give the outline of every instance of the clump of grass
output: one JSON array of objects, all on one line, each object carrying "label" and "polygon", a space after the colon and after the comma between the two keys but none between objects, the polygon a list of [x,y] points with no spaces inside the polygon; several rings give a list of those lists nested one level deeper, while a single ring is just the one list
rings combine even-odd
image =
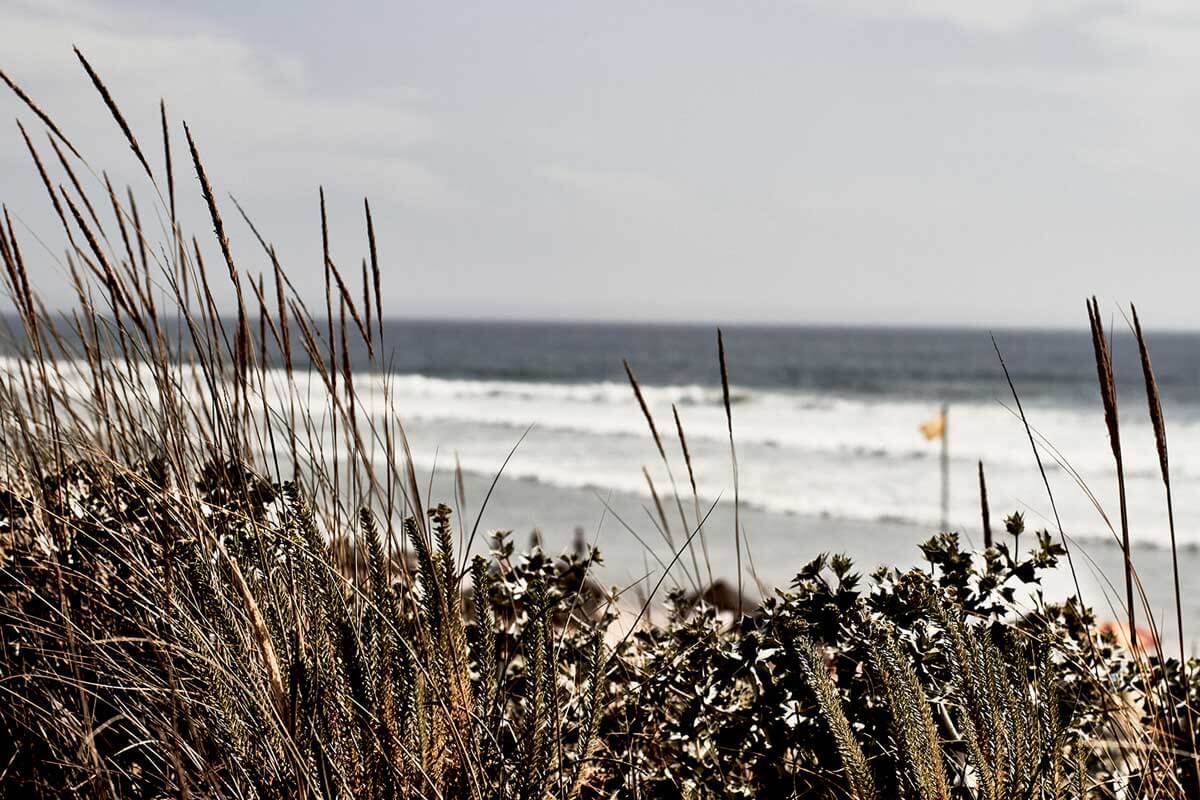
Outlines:
[{"label": "clump of grass", "polygon": [[[392,508],[393,481],[375,476],[376,451],[408,453],[402,428],[360,417],[359,383],[350,366],[348,339],[361,337],[373,362],[383,334],[358,307],[381,320],[379,258],[369,206],[365,206],[372,281],[364,259],[362,297],[356,300],[326,248],[328,317],[314,321],[265,241],[274,271],[274,294],[238,267],[217,197],[190,129],[183,133],[237,308],[235,320],[223,319],[198,240],[189,247],[176,213],[170,127],[160,106],[172,244],[148,247],[130,188],[124,203],[106,175],[101,181],[118,235],[111,237],[65,154],[51,141],[75,194],[60,190],[24,129],[23,138],[65,233],[79,307],[60,321],[43,310],[7,209],[0,244],[7,286],[23,331],[10,342],[17,355],[0,379],[0,432],[11,455],[4,464],[0,564],[3,569],[0,656],[10,701],[1,715],[4,784],[33,795],[121,796],[146,795],[357,797],[424,796],[576,796],[586,784],[606,680],[603,606],[560,588],[538,587],[561,573],[539,576],[530,592],[495,596],[500,560],[473,569],[477,620],[465,612],[447,505],[425,511],[409,456],[400,493],[403,538],[376,523],[374,508]],[[112,94],[83,54],[78,58],[153,185],[158,178]],[[7,75],[5,81],[76,158],[79,153]],[[306,381],[325,389],[326,407],[305,405]]]}]

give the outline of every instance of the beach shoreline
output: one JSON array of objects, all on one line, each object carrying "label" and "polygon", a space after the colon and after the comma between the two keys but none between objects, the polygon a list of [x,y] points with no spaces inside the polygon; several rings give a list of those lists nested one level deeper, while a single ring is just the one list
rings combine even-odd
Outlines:
[{"label": "beach shoreline", "polygon": [[[628,492],[552,486],[535,480],[500,477],[482,516],[474,552],[486,551],[486,532],[509,529],[519,552],[537,535],[547,553],[556,554],[573,548],[579,528],[586,543],[598,546],[605,561],[595,576],[605,586],[627,587],[649,573],[652,586],[662,574],[661,562],[670,563],[671,552],[648,513],[656,515],[652,499]],[[745,507],[740,512],[749,553],[743,552],[745,589],[748,595],[761,595],[753,574],[768,592],[787,588],[801,568],[818,555],[840,553],[851,557],[858,571],[866,576],[879,567],[927,567],[918,545],[937,534],[936,529],[894,521],[865,521],[778,513]],[[1069,542],[1083,601],[1095,611],[1098,622],[1124,619],[1121,590],[1123,555],[1117,543],[1094,538]],[[1167,548],[1147,545],[1132,548],[1134,568],[1148,599],[1165,651],[1174,653],[1176,640],[1171,552]],[[732,502],[722,500],[713,507],[704,526],[714,577],[732,582],[736,577]],[[1185,630],[1189,654],[1200,653],[1200,554],[1190,547],[1178,552]],[[1043,584],[1046,599],[1057,602],[1075,594],[1075,584],[1065,557],[1057,569],[1046,573]],[[464,472],[466,495],[465,522],[472,525],[493,478]],[[663,585],[691,587],[692,561],[685,551]],[[455,473],[440,470],[432,477],[433,501],[453,498]],[[963,550],[982,550],[982,533],[979,525],[958,531]],[[662,500],[676,543],[682,526],[674,499],[665,495]],[[997,541],[1012,544],[1011,537],[1002,532],[1002,509],[992,509]],[[1034,525],[1029,523],[1019,547],[1024,552],[1035,544]],[[696,536],[695,547],[703,576],[705,570],[700,539]],[[683,497],[684,513],[692,519],[692,498]],[[1145,609],[1138,607],[1138,620],[1145,620]],[[702,515],[710,506],[702,502]]]}]

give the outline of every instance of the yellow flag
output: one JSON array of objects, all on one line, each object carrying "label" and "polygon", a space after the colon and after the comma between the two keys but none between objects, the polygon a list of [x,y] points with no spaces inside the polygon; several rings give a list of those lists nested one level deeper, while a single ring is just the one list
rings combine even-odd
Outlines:
[{"label": "yellow flag", "polygon": [[927,440],[931,440],[942,437],[945,432],[945,414],[939,411],[936,415],[919,426],[920,432],[924,435]]}]

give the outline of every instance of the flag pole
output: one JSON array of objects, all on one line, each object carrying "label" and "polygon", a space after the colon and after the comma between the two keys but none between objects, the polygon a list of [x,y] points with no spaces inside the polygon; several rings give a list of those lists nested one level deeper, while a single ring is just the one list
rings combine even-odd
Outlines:
[{"label": "flag pole", "polygon": [[948,404],[943,403],[941,413],[943,426],[941,440],[940,470],[941,474],[941,510],[942,514],[941,527],[942,531],[947,531],[949,527],[949,501],[950,497],[949,478],[949,435]]}]

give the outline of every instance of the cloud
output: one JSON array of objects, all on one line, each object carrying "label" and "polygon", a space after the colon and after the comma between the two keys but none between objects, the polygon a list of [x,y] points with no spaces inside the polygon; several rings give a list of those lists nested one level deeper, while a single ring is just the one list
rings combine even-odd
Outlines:
[{"label": "cloud", "polygon": [[1048,22],[1069,18],[1083,11],[1110,5],[1092,0],[1008,0],[1002,2],[988,2],[984,0],[834,0],[830,2],[818,0],[817,5],[830,10],[877,18],[915,18],[948,23],[968,30],[995,33],[1010,33]]},{"label": "cloud", "polygon": [[67,133],[103,164],[121,143],[97,96],[73,57],[71,45],[78,45],[98,71],[141,136],[151,142],[158,138],[157,104],[165,96],[171,117],[188,121],[216,170],[244,191],[268,181],[276,188],[310,191],[319,183],[344,183],[366,193],[385,191],[401,202],[421,207],[448,207],[458,202],[450,184],[412,152],[435,137],[438,122],[420,93],[410,89],[321,93],[297,58],[255,48],[227,34],[155,11],[153,15],[129,9],[117,13],[86,0],[54,0],[48,3],[19,3],[0,7],[0,26],[5,32],[4,68],[45,107]]},{"label": "cloud", "polygon": [[[321,292],[317,190],[322,185],[328,196],[335,257],[354,265],[363,249],[362,197],[391,215],[434,215],[460,208],[464,196],[424,153],[438,137],[440,121],[427,91],[412,87],[331,90],[321,86],[300,58],[252,44],[202,20],[172,14],[159,8],[105,7],[91,0],[19,1],[0,5],[0,26],[6,42],[0,65],[47,111],[93,167],[80,172],[94,197],[102,196],[99,169],[104,169],[118,188],[130,183],[138,194],[143,218],[152,231],[165,230],[165,211],[70,48],[76,44],[103,78],[131,125],[165,192],[158,100],[165,97],[169,114],[180,219],[206,250],[214,246],[180,122],[188,122],[223,208],[235,257],[248,270],[266,269],[265,257],[226,198],[235,195],[288,266],[301,293],[313,299]],[[4,200],[36,242],[46,242],[46,249],[30,247],[50,268],[37,270],[39,287],[52,306],[71,301],[61,255],[64,239],[14,125],[0,126],[0,169],[6,177]],[[40,124],[4,86],[0,107],[19,116],[44,147]],[[213,286],[220,303],[231,304],[232,290],[220,280]],[[377,218],[381,239],[388,239],[387,220]]]},{"label": "cloud", "polygon": [[[1077,143],[1078,154],[1099,169],[1150,171],[1199,182],[1200,144],[1192,133],[1200,122],[1200,85],[1196,78],[1200,65],[1200,6],[1179,0],[1076,0],[994,3],[935,0],[829,3],[818,0],[818,7],[830,13],[919,24],[938,23],[953,25],[974,42],[973,58],[963,63],[935,63],[919,69],[932,86],[1011,94],[1033,109],[1038,102],[1071,104],[1094,122]],[[1084,48],[1087,57],[1063,57],[1074,50],[1066,45]],[[1054,32],[1038,49],[1037,32]]]}]

